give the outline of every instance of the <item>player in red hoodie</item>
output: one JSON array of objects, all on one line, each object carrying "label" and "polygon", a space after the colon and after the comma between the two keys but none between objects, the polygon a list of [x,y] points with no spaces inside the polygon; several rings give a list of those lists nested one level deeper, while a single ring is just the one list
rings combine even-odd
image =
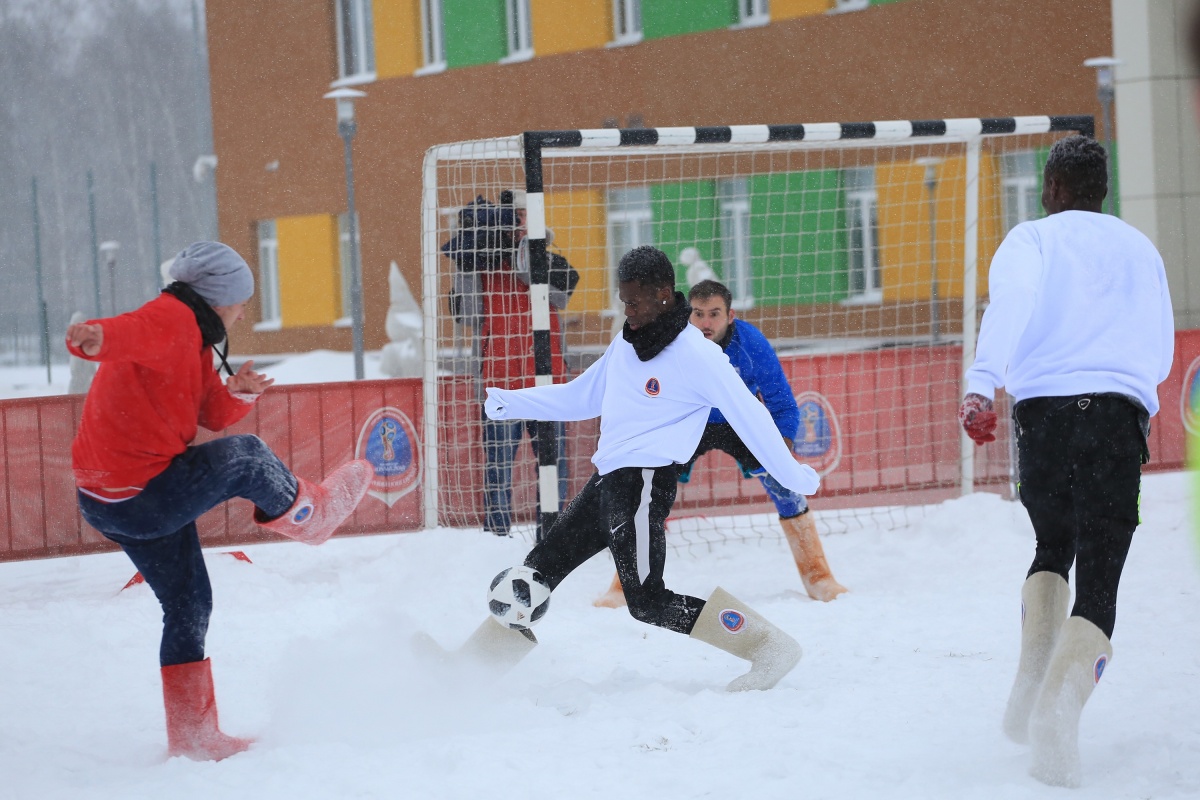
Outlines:
[{"label": "player in red hoodie", "polygon": [[[254,520],[268,530],[313,545],[323,543],[354,509],[366,492],[374,470],[367,461],[351,461],[317,485],[295,476],[257,436],[239,434],[192,446],[199,426],[218,432],[243,418],[273,381],[254,371],[249,361],[234,375],[217,345],[226,338],[226,329],[240,319],[253,290],[253,277],[244,260],[228,246],[211,241],[189,245],[175,258],[169,273],[176,280],[157,298],[128,314],[70,325],[66,340],[71,354],[101,363],[84,405],[81,424],[71,452],[83,519],[125,550],[164,608],[160,658],[170,754],[215,761],[245,750],[252,742],[219,731],[210,664],[203,650],[213,600],[195,522],[201,514],[236,496],[255,503]],[[214,366],[214,350],[231,377],[224,384]]]}]

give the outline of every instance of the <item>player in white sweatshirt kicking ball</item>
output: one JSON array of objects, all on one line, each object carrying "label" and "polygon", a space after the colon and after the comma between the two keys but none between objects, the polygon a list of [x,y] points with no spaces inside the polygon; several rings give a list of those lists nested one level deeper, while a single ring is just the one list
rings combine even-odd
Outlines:
[{"label": "player in white sweatshirt kicking ball", "polygon": [[[598,470],[525,559],[524,565],[540,572],[552,590],[580,565],[607,547],[613,556],[633,618],[693,637],[751,662],[751,670],[728,685],[730,691],[771,688],[796,665],[802,653],[798,642],[718,586],[707,600],[676,593],[664,586],[665,522],[676,497],[678,469],[692,458],[713,407],[721,410],[733,429],[771,476],[788,489],[809,496],[819,488],[819,477],[810,467],[797,463],[776,429],[770,413],[749,391],[718,345],[689,323],[690,309],[683,295],[674,290],[675,270],[664,252],[644,245],[625,254],[619,265],[619,294],[627,318],[622,333],[593,365],[569,383],[516,390],[487,389],[486,412],[490,418],[571,421],[601,417],[600,438],[592,460]],[[538,643],[529,630],[513,630],[488,617],[458,653],[503,668],[514,665]]]},{"label": "player in white sweatshirt kicking ball", "polygon": [[[1092,138],[1070,136],[1054,144],[1045,167],[1042,201],[1048,217],[1019,225],[1008,234],[993,258],[989,280],[991,302],[983,318],[975,362],[967,374],[967,393],[958,415],[964,428],[977,445],[993,441],[997,422],[993,394],[1001,386],[1016,400],[1013,412],[1019,457],[1019,493],[1036,533],[1036,552],[1022,591],[1022,639],[1019,666],[1004,718],[1004,730],[1012,740],[1033,745],[1031,775],[1049,785],[1078,786],[1081,780],[1078,727],[1082,709],[1112,656],[1111,644],[1119,580],[1137,523],[1141,465],[1148,460],[1149,419],[1158,411],[1157,387],[1168,375],[1173,360],[1173,317],[1163,262],[1152,243],[1133,227],[1100,211],[1107,192],[1107,154]],[[1069,617],[1068,573],[1075,563],[1075,601]]]}]

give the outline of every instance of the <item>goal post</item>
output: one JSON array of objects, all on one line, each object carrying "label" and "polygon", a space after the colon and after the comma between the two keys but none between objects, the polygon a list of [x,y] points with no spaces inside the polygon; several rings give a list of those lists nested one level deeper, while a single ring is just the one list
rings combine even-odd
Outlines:
[{"label": "goal post", "polygon": [[[823,490],[811,501],[820,525],[830,531],[879,513],[902,521],[908,508],[984,488],[1005,491],[1011,480],[1007,430],[991,448],[976,448],[958,428],[954,416],[986,298],[986,267],[1001,238],[1014,224],[1040,216],[1041,170],[1051,143],[1070,132],[1094,135],[1089,116],[1038,116],[977,119],[551,131],[434,146],[426,154],[423,173],[423,239],[425,526],[484,527],[502,510],[516,527],[550,524],[560,505],[587,482],[598,423],[488,425],[482,416],[482,385],[500,377],[513,387],[569,380],[598,357],[624,321],[615,300],[617,260],[633,246],[653,243],[673,259],[681,292],[707,276],[727,284],[736,316],[760,328],[776,350],[801,412],[794,454],[823,473]],[[766,536],[772,508],[757,481],[747,480],[732,458],[716,453],[703,456],[679,494],[673,518],[676,528],[703,537]],[[564,284],[564,262],[577,274],[577,283]]]}]

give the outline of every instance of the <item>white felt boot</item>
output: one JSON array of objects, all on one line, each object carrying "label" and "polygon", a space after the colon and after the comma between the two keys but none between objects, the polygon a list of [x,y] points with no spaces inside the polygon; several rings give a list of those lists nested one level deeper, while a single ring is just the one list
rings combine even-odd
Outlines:
[{"label": "white felt boot", "polygon": [[717,587],[707,601],[689,636],[751,662],[750,671],[732,681],[727,687],[729,691],[762,690],[772,688],[798,663],[802,654],[801,646],[791,637],[719,587]]},{"label": "white felt boot", "polygon": [[1032,763],[1030,774],[1041,782],[1054,786],[1077,787],[1081,781],[1080,757],[1078,747],[1078,729],[1082,710],[1112,656],[1111,643],[1100,629],[1083,617],[1071,616],[1063,625],[1030,718],[1029,733],[1032,750]]},{"label": "white felt boot", "polygon": [[483,671],[498,677],[515,667],[538,643],[532,631],[511,629],[499,623],[489,615],[459,649],[449,652],[426,633],[419,632],[413,636],[412,645],[417,655],[440,667],[444,667]]},{"label": "white felt boot", "polygon": [[1069,584],[1056,573],[1044,571],[1035,573],[1028,578],[1022,587],[1022,619],[1020,656],[1017,674],[1011,691],[1003,721],[1004,732],[1012,741],[1023,744],[1028,741],[1029,718],[1061,628],[1066,618],[1070,596]]}]

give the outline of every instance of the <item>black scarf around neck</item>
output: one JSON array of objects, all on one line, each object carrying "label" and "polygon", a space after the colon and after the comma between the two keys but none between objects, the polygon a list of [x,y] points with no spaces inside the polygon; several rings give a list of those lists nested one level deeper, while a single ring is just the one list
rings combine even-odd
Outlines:
[{"label": "black scarf around neck", "polygon": [[[190,285],[176,280],[162,291],[171,295],[190,308],[195,316],[202,338],[202,349],[211,346],[219,358],[223,367],[230,376],[234,374],[226,359],[228,350],[227,334],[222,320],[208,303]],[[226,346],[224,351],[217,346],[226,341]]]},{"label": "black scarf around neck", "polygon": [[675,291],[675,307],[660,316],[652,322],[635,331],[631,329],[626,321],[622,331],[623,338],[632,345],[639,359],[644,362],[653,358],[663,351],[689,324],[691,308],[683,294]]}]

